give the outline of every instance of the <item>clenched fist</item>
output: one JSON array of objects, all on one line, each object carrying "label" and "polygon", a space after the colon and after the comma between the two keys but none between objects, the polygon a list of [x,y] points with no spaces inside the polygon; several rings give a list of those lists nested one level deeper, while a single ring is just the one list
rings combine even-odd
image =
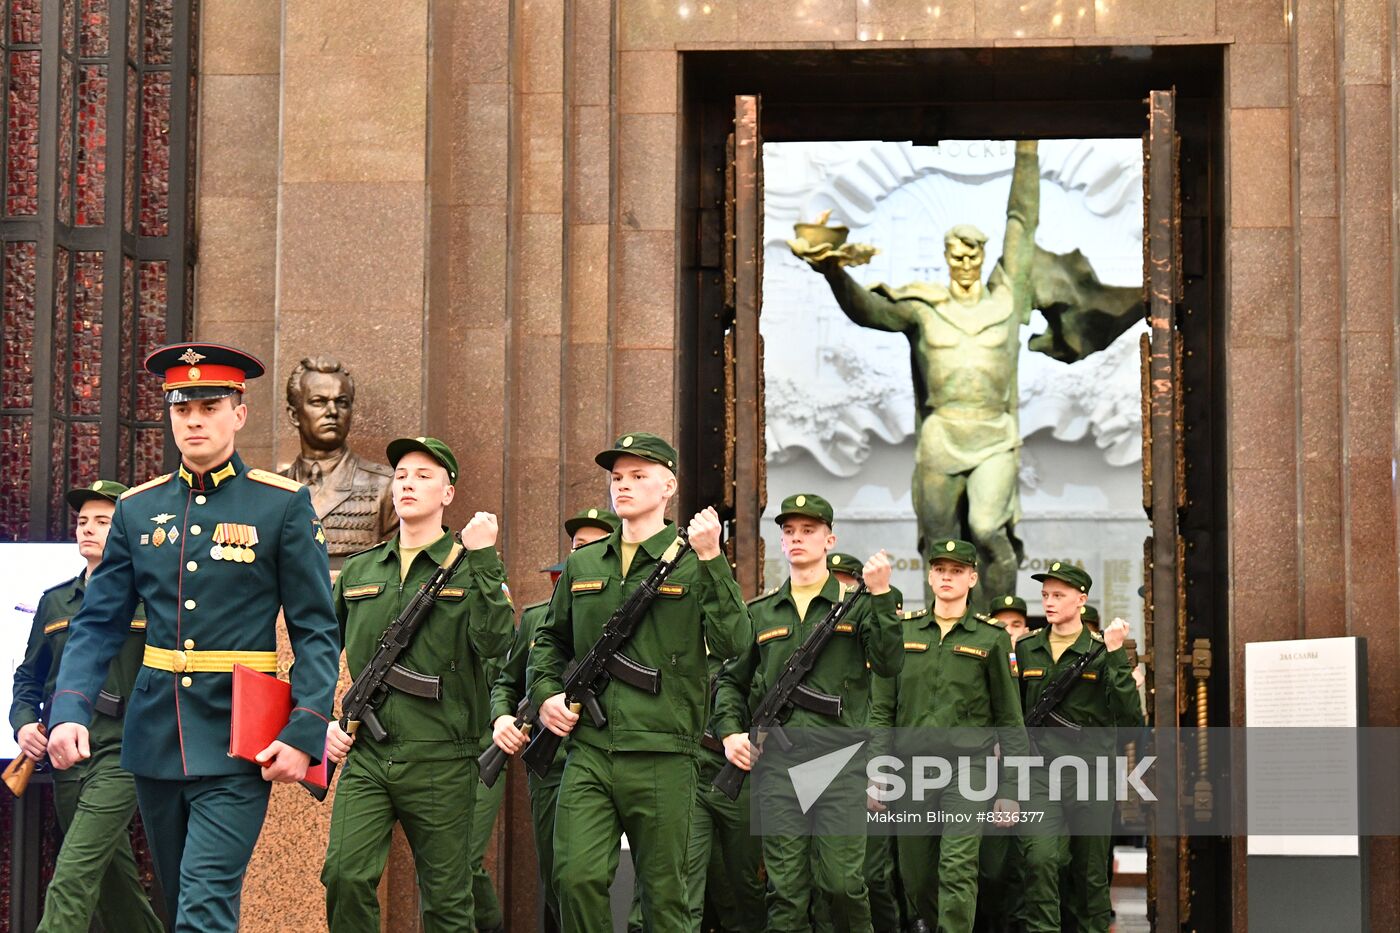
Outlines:
[{"label": "clenched fist", "polygon": [[465,549],[471,551],[493,546],[496,542],[499,530],[497,518],[493,513],[477,511],[461,532],[461,540]]},{"label": "clenched fist", "polygon": [[688,526],[689,542],[699,560],[710,560],[720,555],[720,539],[722,526],[714,507],[707,507],[693,517]]},{"label": "clenched fist", "polygon": [[889,582],[892,570],[892,565],[887,552],[882,549],[870,558],[865,564],[862,571],[862,577],[871,595],[881,595],[888,592],[890,588]]},{"label": "clenched fist", "polygon": [[1113,651],[1122,648],[1128,633],[1128,623],[1121,618],[1115,618],[1102,632],[1106,650]]}]

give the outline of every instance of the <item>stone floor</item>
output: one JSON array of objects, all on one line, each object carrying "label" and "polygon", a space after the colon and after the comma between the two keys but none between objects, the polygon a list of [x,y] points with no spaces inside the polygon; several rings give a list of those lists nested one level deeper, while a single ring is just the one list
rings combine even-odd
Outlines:
[{"label": "stone floor", "polygon": [[1146,887],[1114,887],[1111,891],[1112,904],[1115,914],[1111,929],[1113,933],[1150,933],[1151,926],[1148,920],[1147,912]]}]

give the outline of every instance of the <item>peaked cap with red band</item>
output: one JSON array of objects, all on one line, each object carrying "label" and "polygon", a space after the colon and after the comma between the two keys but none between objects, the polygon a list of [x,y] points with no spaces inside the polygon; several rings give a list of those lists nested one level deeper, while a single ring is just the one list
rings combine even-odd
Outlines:
[{"label": "peaked cap with red band", "polygon": [[266,368],[256,358],[238,349],[210,343],[179,343],[158,348],[145,359],[144,366],[148,372],[162,377],[166,404],[170,405],[197,400],[214,399],[246,391],[246,381],[264,374]]}]

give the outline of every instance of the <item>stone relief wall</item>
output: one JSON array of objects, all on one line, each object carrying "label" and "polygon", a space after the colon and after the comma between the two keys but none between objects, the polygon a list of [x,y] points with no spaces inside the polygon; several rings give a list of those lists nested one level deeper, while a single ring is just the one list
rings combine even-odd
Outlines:
[{"label": "stone relief wall", "polygon": [[[765,268],[762,328],[766,339],[767,445],[770,510],[793,490],[810,489],[828,496],[837,509],[838,547],[864,556],[882,545],[896,557],[896,582],[912,607],[921,604],[922,589],[909,479],[914,456],[912,387],[906,338],[857,327],[841,314],[823,280],[791,255],[785,244],[797,219],[811,220],[824,209],[851,228],[851,240],[880,248],[871,264],[852,271],[863,284],[948,280],[942,245],[943,232],[957,222],[974,222],[989,235],[988,259],[1000,256],[1013,155],[1010,141],[947,141],[933,147],[894,142],[778,143],[765,145]],[[1023,348],[1020,365],[1022,535],[1027,553],[1017,592],[1037,606],[1039,587],[1029,575],[1053,559],[1081,562],[1097,581],[1091,599],[1107,616],[1121,615],[1140,627],[1141,542],[1148,529],[1140,504],[1141,417],[1137,346],[1144,324],[1127,332],[1105,351],[1069,366]],[[1038,244],[1055,253],[1081,248],[1106,284],[1137,285],[1142,281],[1141,145],[1137,139],[1041,141],[1042,204]],[[784,577],[776,525],[766,524],[769,586]],[[1037,312],[1024,338],[1046,326]]]}]

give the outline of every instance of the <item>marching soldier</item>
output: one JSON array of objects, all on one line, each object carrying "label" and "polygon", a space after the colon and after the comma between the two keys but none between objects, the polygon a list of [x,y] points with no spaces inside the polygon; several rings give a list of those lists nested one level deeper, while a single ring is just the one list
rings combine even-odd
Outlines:
[{"label": "marching soldier", "polygon": [[[980,933],[1002,933],[1010,930],[1021,909],[1020,863],[1015,834],[1006,828],[992,826],[981,841],[976,931]],[[991,604],[991,619],[1007,632],[1011,642],[1010,669],[1012,677],[1019,683],[1019,669],[1016,654],[1016,643],[1028,633],[1028,608],[1025,601],[1014,595],[997,597]]]},{"label": "marching soldier", "polygon": [[[702,738],[695,810],[689,840],[687,876],[691,914],[690,933],[700,933],[708,901],[721,930],[725,933],[744,933],[764,930],[765,891],[761,841],[751,832],[749,787],[746,781],[735,800],[713,786],[713,781],[725,763],[724,746],[716,736],[712,710],[711,724]],[[709,662],[712,701],[723,660],[711,654]]]},{"label": "marching soldier", "polygon": [[[1015,645],[1021,638],[1030,633],[1028,608],[1025,600],[1013,595],[1005,595],[993,601],[991,615],[994,621],[1004,629],[1010,638],[1013,649],[1013,659]],[[1013,663],[1012,668],[1013,677],[1019,677],[1017,666]]]},{"label": "marching soldier", "polygon": [[[1054,713],[1077,728],[1040,729],[1038,753],[1048,761],[1059,756],[1079,756],[1088,760],[1093,771],[1094,757],[1116,755],[1115,727],[1142,726],[1141,706],[1124,648],[1127,624],[1117,619],[1098,635],[1080,621],[1092,580],[1087,572],[1067,562],[1056,562],[1045,572],[1032,576],[1041,582],[1047,627],[1021,640],[1017,649],[1027,711],[1033,709],[1042,694],[1070,665],[1102,643],[1104,651],[1081,673]],[[1044,831],[1022,834],[1025,913],[1029,933],[1057,933],[1061,928],[1061,905],[1079,933],[1108,933],[1111,907],[1107,873],[1114,801],[1095,799],[1094,788],[1087,789],[1082,801],[1071,769],[1065,769],[1066,783],[1055,799],[1050,798],[1046,768],[1032,770],[1030,810],[1044,811]],[[1060,881],[1064,849],[1069,852],[1068,877],[1071,887],[1063,891]]]},{"label": "marching soldier", "polygon": [[896,839],[900,876],[919,920],[944,933],[972,930],[976,909],[982,816],[988,809],[986,802],[970,799],[959,789],[987,787],[986,762],[998,742],[1003,755],[1025,755],[1029,751],[1015,682],[1011,676],[1009,636],[1001,629],[980,619],[968,601],[977,580],[977,549],[968,541],[950,539],[937,542],[927,578],[935,599],[933,608],[905,614],[903,631],[904,665],[896,678],[878,681],[872,723],[875,727],[938,730],[935,751],[955,762],[966,759],[970,774],[952,774],[945,789],[919,805],[946,814],[968,815],[965,823],[952,824],[940,835],[900,835]]},{"label": "marching soldier", "polygon": [[[247,468],[235,450],[235,437],[248,418],[243,396],[247,380],[263,374],[263,364],[239,350],[211,344],[189,343],[160,348],[145,360],[146,370],[162,376],[172,432],[182,460],[179,469],[122,493],[115,510],[103,560],[89,581],[83,606],[72,622],[53,701],[50,760],[64,770],[91,756],[94,715],[111,660],[128,640],[136,602],[144,602],[148,618],[146,645],[127,709],[121,764],[133,773],[144,825],[174,930],[206,933],[237,929],[243,877],[265,815],[271,782],[295,783],[322,754],[337,672],[337,642],[324,537],[304,486],[275,474]],[[290,674],[293,711],[281,735],[257,756],[257,764],[229,756],[232,667],[238,663],[269,674],[277,670],[276,625],[282,609],[296,660]]]},{"label": "marching soldier", "polygon": [[1081,623],[1089,629],[1092,634],[1097,634],[1102,635],[1100,616],[1097,608],[1092,605],[1087,604],[1081,607],[1080,618]]},{"label": "marching soldier", "polygon": [[[534,646],[537,630],[544,620],[550,603],[546,600],[523,609],[513,645],[491,689],[492,741],[510,756],[524,749],[528,737],[514,725],[517,706],[527,690],[526,676],[529,653]],[[560,915],[553,874],[554,855],[553,834],[559,787],[562,777],[567,744],[563,744],[553,766],[543,778],[527,771],[532,823],[541,885],[552,930],[559,929]],[[620,527],[621,521],[612,511],[590,507],[564,522],[565,533],[569,535],[572,551],[607,536]],[[547,569],[554,584],[562,573],[563,563]],[[499,778],[492,790],[481,790],[483,796],[500,787],[499,799],[507,782]]]},{"label": "marching soldier", "polygon": [[[161,932],[163,928],[147,899],[129,843],[128,828],[137,805],[134,779],[120,764],[123,712],[140,664],[147,623],[139,607],[130,623],[130,634],[110,665],[97,702],[89,737],[90,758],[76,767],[55,773],[54,800],[64,838],[47,892],[39,931],[86,933],[95,914],[106,930]],[[83,574],[47,590],[39,602],[22,664],[15,671],[10,721],[23,754],[38,762],[45,756],[47,742],[40,716],[49,707],[73,617],[81,607],[87,583],[101,561],[117,497],[128,488],[116,482],[101,480],[67,493],[68,505],[78,513],[75,531],[80,555],[88,562]]]},{"label": "marching soldier", "polygon": [[[751,769],[755,755],[747,730],[750,714],[810,631],[843,596],[843,587],[829,571],[826,556],[835,543],[831,528],[835,516],[829,503],[819,495],[799,494],[784,499],[776,520],[782,529],[782,550],[790,568],[790,578],[772,592],[749,602],[754,638],[737,660],[722,671],[716,701],[715,725],[723,740],[728,759],[743,770]],[[841,931],[871,931],[872,923],[864,872],[867,839],[862,835],[811,835],[803,832],[808,820],[788,793],[768,794],[764,785],[756,789],[764,815],[763,856],[769,882],[768,931],[809,931],[812,892],[819,892],[831,906],[833,924]],[[871,675],[893,676],[902,662],[896,599],[889,586],[891,563],[882,551],[865,563],[862,574],[871,595],[853,608],[822,653],[803,684],[815,691],[841,696],[842,704],[839,722],[797,707],[786,724],[792,727],[863,729],[870,712]],[[855,797],[863,800],[864,780],[863,765],[836,778],[844,786],[855,784]]]},{"label": "marching soldier", "polygon": [[[504,654],[515,631],[504,569],[494,546],[498,529],[495,515],[478,511],[460,533],[466,561],[444,588],[428,619],[401,655],[398,663],[418,678],[435,681],[436,697],[392,688],[375,712],[388,735],[381,743],[366,732],[349,734],[333,719],[326,729],[326,750],[332,761],[346,760],[337,787],[322,881],[326,888],[328,925],[332,931],[374,931],[381,925],[376,891],[388,857],[394,823],[401,824],[414,856],[424,931],[461,931],[475,928],[468,850],[477,782],[476,759],[488,715],[484,660]],[[398,536],[348,559],[335,583],[334,601],[352,677],[370,663],[383,633],[448,555],[454,537],[442,524],[443,511],[454,500],[458,466],[450,447],[434,437],[392,440],[385,454],[394,471],[392,494],[399,521]]]},{"label": "marching soldier", "polygon": [[705,725],[708,686],[706,646],[725,658],[736,654],[747,634],[746,614],[740,592],[720,548],[721,525],[713,507],[702,510],[688,524],[692,554],[684,555],[625,647],[628,658],[661,672],[657,697],[616,681],[598,698],[607,722],[601,726],[569,709],[562,691],[566,665],[596,643],[606,622],[676,539],[677,532],[664,513],[677,490],[676,451],[657,435],[639,432],[625,435],[594,459],[609,473],[612,504],[623,523],[619,530],[570,554],[529,661],[530,694],[540,709],[540,723],[558,736],[573,735],[560,789],[554,837],[557,888],[564,929],[572,933],[611,930],[608,890],[619,858],[621,832],[626,833],[633,847],[644,916],[649,930],[683,930],[690,923],[684,875],[696,780],[695,756]]},{"label": "marching soldier", "polygon": [[[864,875],[869,895],[872,924],[875,931],[895,931],[903,928],[901,904],[902,899],[895,871],[896,853],[894,836],[875,833],[867,834]],[[852,587],[860,581],[861,563],[854,555],[832,551],[827,558],[827,568],[843,586]],[[823,931],[831,928],[829,912],[821,912],[816,927]],[[902,595],[898,588],[891,585],[897,612],[902,610]]]}]

